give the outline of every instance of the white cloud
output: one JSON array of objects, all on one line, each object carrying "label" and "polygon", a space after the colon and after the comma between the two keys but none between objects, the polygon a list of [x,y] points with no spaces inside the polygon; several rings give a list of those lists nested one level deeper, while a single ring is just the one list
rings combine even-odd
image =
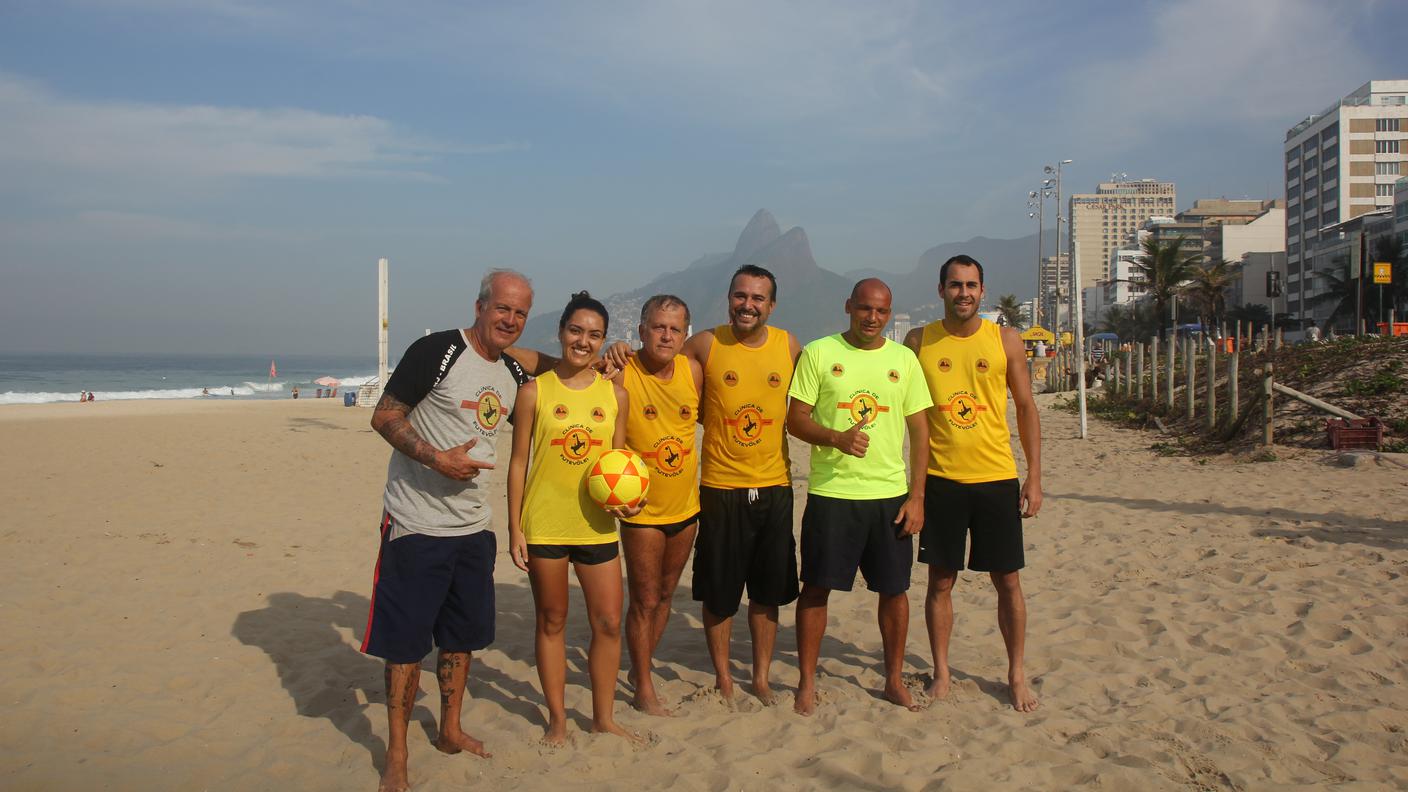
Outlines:
[{"label": "white cloud", "polygon": [[46,178],[67,173],[127,176],[143,181],[162,180],[181,182],[227,177],[374,178],[433,180],[435,158],[450,154],[484,154],[522,148],[524,144],[444,145],[416,138],[381,118],[363,115],[336,115],[295,108],[260,108],[93,101],[63,97],[38,84],[0,73],[0,165],[25,168]]},{"label": "white cloud", "polygon": [[1116,145],[1129,145],[1183,126],[1290,126],[1373,77],[1376,64],[1355,44],[1354,33],[1357,13],[1371,8],[1369,0],[1330,3],[1319,0],[1179,0],[1160,5],[1146,26],[1111,44],[1112,57],[1098,59],[1071,73],[1070,120],[1087,138],[1098,137]]}]

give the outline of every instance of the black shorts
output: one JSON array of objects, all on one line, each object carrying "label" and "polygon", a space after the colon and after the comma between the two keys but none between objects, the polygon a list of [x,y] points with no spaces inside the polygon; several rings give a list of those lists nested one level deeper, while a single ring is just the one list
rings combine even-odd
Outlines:
[{"label": "black shorts", "polygon": [[390,540],[394,530],[389,516],[383,518],[381,546],[376,567],[370,617],[361,651],[393,663],[418,663],[429,652],[433,643],[445,652],[465,652],[483,649],[494,641],[495,605],[493,574],[497,542],[490,529],[462,536],[440,537],[409,533]]},{"label": "black shorts", "polygon": [[925,523],[920,535],[919,562],[954,571],[964,569],[965,540],[970,531],[972,538],[966,568],[977,571],[1008,572],[1024,568],[1024,551],[1020,501],[1020,487],[1017,479],[967,484],[929,475],[926,484]]},{"label": "black shorts", "polygon": [[908,590],[914,554],[912,536],[900,534],[902,526],[895,524],[895,519],[908,496],[869,500],[849,500],[811,493],[808,497],[802,520],[801,539],[801,582],[833,590],[851,591],[858,568],[863,573],[869,590],[886,595],[900,594]]},{"label": "black shorts", "polygon": [[697,513],[687,518],[676,522],[661,524],[649,524],[620,521],[620,526],[624,529],[653,529],[661,531],[667,539],[678,535],[690,526],[699,521],[699,514]]},{"label": "black shorts", "polygon": [[789,484],[752,489],[722,489],[700,486],[700,523],[693,564],[693,599],[702,603],[715,617],[728,618],[737,613],[745,587],[751,602],[766,606],[783,606],[795,601],[799,593],[795,537],[793,531],[793,494]]},{"label": "black shorts", "polygon": [[607,562],[619,556],[619,542],[613,541],[606,543],[579,545],[547,544],[528,544],[527,548],[529,556],[545,559],[569,559],[571,563],[591,566]]}]

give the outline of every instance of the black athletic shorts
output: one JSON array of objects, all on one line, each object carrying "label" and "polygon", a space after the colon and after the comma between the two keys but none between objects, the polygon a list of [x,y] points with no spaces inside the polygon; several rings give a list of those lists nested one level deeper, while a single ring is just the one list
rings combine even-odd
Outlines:
[{"label": "black athletic shorts", "polygon": [[547,544],[528,544],[527,548],[529,556],[545,559],[569,559],[571,563],[591,566],[607,562],[619,556],[619,544],[615,541],[606,543],[579,545]]},{"label": "black athletic shorts", "polygon": [[661,524],[649,524],[620,521],[620,527],[627,529],[654,529],[662,532],[668,538],[673,538],[695,523],[699,521],[699,514],[697,513],[687,518],[676,522]]},{"label": "black athletic shorts", "polygon": [[849,500],[810,493],[808,497],[802,520],[801,537],[801,582],[833,590],[851,591],[858,568],[863,573],[869,590],[885,595],[898,594],[908,591],[914,554],[912,536],[900,534],[902,526],[894,522],[907,496],[868,500]]},{"label": "black athletic shorts", "polygon": [[738,611],[745,586],[751,602],[767,606],[783,606],[795,601],[799,593],[795,538],[793,531],[793,494],[789,484],[752,489],[718,489],[704,486],[700,488],[700,524],[693,562],[693,599],[701,602],[715,617],[728,618]]},{"label": "black athletic shorts", "polygon": [[393,663],[418,663],[434,645],[449,653],[481,650],[494,641],[495,605],[493,574],[497,543],[493,531],[485,530],[462,536],[443,537],[404,533],[391,540],[395,532],[390,516],[382,518],[382,540],[374,577],[374,588],[369,620],[361,651]]},{"label": "black athletic shorts", "polygon": [[971,546],[966,568],[977,571],[1008,572],[1021,569],[1025,566],[1020,500],[1020,487],[1017,479],[967,484],[929,475],[926,484],[925,524],[920,534],[919,562],[954,571],[964,569],[965,538],[971,533]]}]

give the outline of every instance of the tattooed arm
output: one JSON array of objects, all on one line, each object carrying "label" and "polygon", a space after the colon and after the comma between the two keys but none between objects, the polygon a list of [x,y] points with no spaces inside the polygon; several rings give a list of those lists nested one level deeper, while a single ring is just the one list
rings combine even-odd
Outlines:
[{"label": "tattooed arm", "polygon": [[370,425],[395,449],[447,477],[461,481],[471,480],[482,470],[494,467],[469,458],[468,452],[478,441],[474,437],[465,443],[446,450],[437,449],[423,438],[407,418],[411,408],[387,391],[375,406]]}]

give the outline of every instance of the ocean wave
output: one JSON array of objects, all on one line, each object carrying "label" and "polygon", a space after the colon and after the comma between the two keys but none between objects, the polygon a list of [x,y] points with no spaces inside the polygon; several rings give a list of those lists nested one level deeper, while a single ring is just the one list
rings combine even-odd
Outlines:
[{"label": "ocean wave", "polygon": [[[207,394],[203,388],[188,388],[112,391],[94,390],[95,401],[124,400],[178,399],[226,397],[249,397],[264,393],[278,392],[284,390],[285,382],[263,383],[244,382],[239,385],[210,386]],[[13,404],[37,404],[61,402],[78,402],[78,392],[0,392],[0,405]]]}]

